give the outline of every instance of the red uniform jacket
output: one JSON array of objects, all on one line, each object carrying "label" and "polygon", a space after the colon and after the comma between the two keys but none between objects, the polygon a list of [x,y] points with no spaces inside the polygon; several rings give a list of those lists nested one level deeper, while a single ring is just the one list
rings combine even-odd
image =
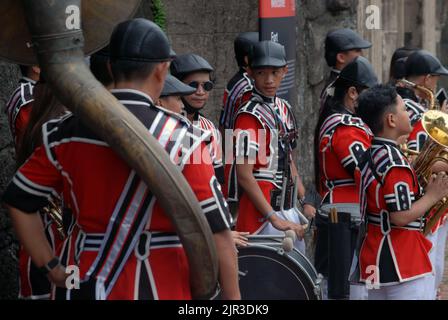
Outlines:
[{"label": "red uniform jacket", "polygon": [[[28,162],[20,168],[5,192],[3,201],[25,212],[34,212],[47,204],[48,194],[61,193],[75,215],[77,224],[66,241],[61,256],[63,264],[79,266],[81,278],[81,290],[58,289],[56,295],[63,298],[104,299],[190,299],[188,263],[183,248],[172,224],[155,198],[134,171],[100,139],[71,114],[61,119],[48,122],[43,129],[44,146],[38,148]],[[148,96],[135,90],[114,90],[113,94],[144,124],[169,154],[171,159],[183,173],[196,195],[213,232],[218,232],[229,228],[228,210],[222,195],[207,151],[203,152],[206,147],[203,141],[209,136],[207,132],[199,136],[193,133],[193,128],[180,118],[176,118],[155,107]],[[200,152],[204,160],[198,163],[193,160],[196,152]]]},{"label": "red uniform jacket", "polygon": [[366,159],[360,167],[361,198],[364,218],[367,225],[367,231],[360,248],[359,258],[360,278],[361,282],[369,281],[382,285],[392,285],[422,277],[432,272],[432,266],[428,254],[432,246],[431,242],[426,239],[420,231],[422,224],[421,219],[413,222],[404,227],[398,227],[391,223],[390,215],[396,212],[409,210],[413,202],[420,197],[420,188],[414,171],[407,160],[402,154],[394,142],[386,139],[375,138],[372,143],[372,147],[366,153]]},{"label": "red uniform jacket", "polygon": [[359,192],[354,180],[354,172],[363,154],[370,146],[373,135],[361,119],[348,114],[342,114],[338,113],[330,116],[323,124],[320,131],[319,143],[319,167],[321,180],[319,192],[323,199],[322,203],[324,210],[326,205],[331,205],[331,207],[337,207],[340,212],[359,212]]}]

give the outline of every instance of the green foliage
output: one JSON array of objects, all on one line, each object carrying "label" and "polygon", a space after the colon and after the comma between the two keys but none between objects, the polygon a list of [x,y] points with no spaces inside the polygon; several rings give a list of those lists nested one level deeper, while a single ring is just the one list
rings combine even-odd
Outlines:
[{"label": "green foliage", "polygon": [[166,31],[166,13],[162,0],[152,0],[152,12],[154,17],[154,21],[162,30]]}]

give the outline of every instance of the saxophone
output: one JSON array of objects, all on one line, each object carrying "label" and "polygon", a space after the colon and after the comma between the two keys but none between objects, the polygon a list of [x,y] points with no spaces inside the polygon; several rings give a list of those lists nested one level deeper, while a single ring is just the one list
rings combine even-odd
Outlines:
[{"label": "saxophone", "polygon": [[58,231],[59,236],[62,240],[66,238],[66,234],[64,229],[63,222],[62,202],[61,199],[52,197],[53,198],[49,199],[49,204],[41,210],[42,213],[48,215],[50,218],[55,224]]},{"label": "saxophone", "polygon": [[431,110],[439,110],[441,106],[436,106],[435,101],[435,96],[432,90],[423,86],[419,85],[405,79],[401,79],[397,81],[397,84],[401,84],[405,87],[407,88],[419,90],[425,93],[425,94],[429,100],[429,104],[428,109]]}]

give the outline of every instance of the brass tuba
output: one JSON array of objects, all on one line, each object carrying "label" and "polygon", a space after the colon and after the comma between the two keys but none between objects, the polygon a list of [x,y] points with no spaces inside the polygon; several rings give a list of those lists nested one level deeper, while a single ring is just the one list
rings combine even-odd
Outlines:
[{"label": "brass tuba", "polygon": [[[439,161],[448,164],[448,115],[442,111],[434,110],[430,110],[423,114],[422,119],[422,125],[429,138],[423,147],[421,151],[415,160],[414,165],[418,180],[422,187],[426,187],[427,184],[432,174],[432,168],[435,163]],[[448,198],[444,198],[433,206],[429,212],[435,211],[433,215],[426,218],[426,222],[423,231],[426,236],[430,232],[432,228],[443,215],[448,208]]]},{"label": "brass tuba", "polygon": [[[23,64],[33,64],[38,63],[47,76],[47,81],[51,86],[60,101],[102,139],[135,170],[158,200],[173,224],[184,246],[189,263],[191,289],[193,298],[209,298],[215,291],[218,274],[218,264],[215,246],[210,228],[202,212],[196,197],[184,177],[155,138],[148,134],[146,127],[125,108],[94,78],[85,62],[84,56],[98,50],[106,45],[115,25],[133,16],[139,6],[140,0],[51,0],[2,0],[0,6],[0,15],[2,19],[2,28],[0,28],[0,57],[13,62]],[[80,15],[81,24],[76,23]]]}]

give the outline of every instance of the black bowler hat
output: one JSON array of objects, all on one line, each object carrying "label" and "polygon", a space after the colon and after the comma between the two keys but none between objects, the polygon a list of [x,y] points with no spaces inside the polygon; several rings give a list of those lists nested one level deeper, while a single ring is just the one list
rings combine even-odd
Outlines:
[{"label": "black bowler hat", "polygon": [[239,34],[236,38],[234,42],[234,47],[235,57],[237,61],[239,66],[245,66],[245,65],[244,57],[249,55],[253,47],[253,45],[259,42],[259,33],[257,32],[244,32]]},{"label": "black bowler hat", "polygon": [[373,45],[368,41],[362,39],[357,33],[350,29],[345,28],[343,29],[339,29],[328,33],[325,40],[325,57],[327,64],[331,67],[335,66],[336,62],[336,55],[341,52],[357,49],[366,49],[371,47]]},{"label": "black bowler hat", "polygon": [[187,96],[192,94],[196,92],[196,89],[185,84],[172,75],[167,75],[162,92],[160,96],[162,99],[162,97],[173,96]]},{"label": "black bowler hat", "polygon": [[180,79],[191,73],[204,71],[205,72],[213,72],[214,70],[207,60],[196,54],[190,53],[188,54],[178,55],[171,64],[170,70],[172,75]]},{"label": "black bowler hat", "polygon": [[254,45],[251,53],[249,56],[249,64],[251,68],[274,67],[283,67],[287,65],[285,49],[283,45],[272,41],[261,41]]},{"label": "black bowler hat", "polygon": [[424,50],[418,50],[409,56],[406,61],[406,76],[417,76],[430,74],[433,75],[448,76],[448,71],[441,63],[438,58],[433,55],[429,52]]},{"label": "black bowler hat", "polygon": [[352,83],[357,86],[360,86],[370,88],[380,83],[370,63],[365,57],[359,56],[345,67],[344,67],[335,83],[336,87],[343,81]]},{"label": "black bowler hat", "polygon": [[175,57],[175,53],[171,48],[166,34],[153,22],[143,18],[138,18],[123,22],[117,25],[112,34],[110,44],[110,52],[111,60],[139,61],[144,62],[162,62],[171,60]]}]

